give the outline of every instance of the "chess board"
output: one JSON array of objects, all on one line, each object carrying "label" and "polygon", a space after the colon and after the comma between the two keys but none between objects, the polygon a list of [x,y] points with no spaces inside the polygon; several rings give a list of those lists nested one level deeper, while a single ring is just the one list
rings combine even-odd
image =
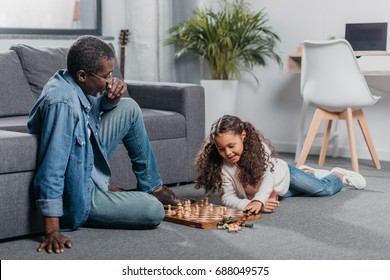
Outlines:
[{"label": "chess board", "polygon": [[[227,207],[223,207],[223,211],[221,208],[223,206],[218,205],[207,205],[203,206],[199,206],[199,214],[194,214],[194,206],[191,207],[191,213],[189,217],[180,217],[176,214],[167,214],[168,210],[165,211],[166,215],[165,216],[164,221],[175,223],[188,226],[195,228],[203,229],[216,228],[218,223],[222,221],[224,215],[229,217],[230,215],[234,219],[239,219],[245,215],[242,210]],[[261,214],[254,215],[247,216],[247,221],[252,220],[256,220],[261,219]],[[223,214],[220,214],[222,210]]]}]

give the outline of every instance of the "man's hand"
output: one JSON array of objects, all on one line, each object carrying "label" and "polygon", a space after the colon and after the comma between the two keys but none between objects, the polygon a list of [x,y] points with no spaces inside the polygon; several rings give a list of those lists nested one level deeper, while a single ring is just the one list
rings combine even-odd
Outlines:
[{"label": "man's hand", "polygon": [[63,235],[59,232],[55,231],[46,235],[44,240],[40,245],[37,250],[39,252],[45,249],[48,254],[54,253],[52,252],[59,254],[59,253],[63,253],[65,248],[70,248],[72,247],[72,243],[67,237]]},{"label": "man's hand", "polygon": [[44,217],[44,225],[45,239],[40,245],[37,250],[39,252],[45,249],[47,253],[63,253],[65,248],[72,248],[72,242],[65,236],[60,233],[59,217]]},{"label": "man's hand", "polygon": [[121,80],[117,78],[113,78],[111,82],[107,85],[107,96],[108,100],[112,103],[118,103],[121,97],[125,92],[127,88],[126,84]]}]

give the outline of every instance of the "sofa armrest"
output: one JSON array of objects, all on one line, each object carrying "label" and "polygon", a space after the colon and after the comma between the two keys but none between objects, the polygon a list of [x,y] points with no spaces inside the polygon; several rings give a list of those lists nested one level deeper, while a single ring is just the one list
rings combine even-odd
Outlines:
[{"label": "sofa armrest", "polygon": [[0,174],[8,174],[31,171],[34,171],[36,167],[36,161],[38,150],[38,136],[26,133],[22,133],[18,132],[0,130],[0,158],[2,162],[0,166]]},{"label": "sofa armrest", "polygon": [[130,97],[134,99],[139,104],[141,108],[145,108],[172,111],[180,113],[184,116],[187,122],[187,135],[189,138],[204,139],[205,124],[204,87],[195,84],[173,83],[149,82],[125,80]]}]

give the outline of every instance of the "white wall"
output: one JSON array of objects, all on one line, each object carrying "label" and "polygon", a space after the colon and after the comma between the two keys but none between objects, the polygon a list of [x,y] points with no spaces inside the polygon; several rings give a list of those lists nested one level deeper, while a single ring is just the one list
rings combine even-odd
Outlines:
[{"label": "white wall", "polygon": [[[345,23],[370,22],[389,22],[390,0],[374,0],[370,1],[356,0],[346,0],[342,1],[330,0],[298,0],[294,1],[276,0],[265,0],[261,1],[249,0],[253,7],[259,9],[265,7],[270,19],[270,24],[282,39],[279,49],[285,63],[283,70],[273,63],[269,67],[254,70],[262,85],[257,88],[250,76],[244,76],[239,87],[240,102],[237,106],[237,114],[243,118],[252,122],[269,137],[280,151],[294,152],[296,143],[302,99],[299,92],[300,80],[300,75],[287,73],[287,56],[294,53],[301,42],[306,39],[326,39],[330,36],[344,37]],[[366,116],[377,151],[381,160],[390,160],[390,77],[367,77],[372,93],[383,97],[378,104],[366,110]],[[344,122],[339,127],[342,132],[340,139],[340,155],[349,157],[348,141]],[[361,136],[358,125],[356,125],[358,152],[359,158],[370,158],[364,140]],[[382,67],[390,67],[390,58],[381,58]],[[320,143],[318,140],[311,152],[319,152]],[[369,61],[363,64],[368,67],[374,65]],[[312,114],[310,113],[307,119],[308,124],[311,120]],[[390,36],[388,35],[388,51]]]}]

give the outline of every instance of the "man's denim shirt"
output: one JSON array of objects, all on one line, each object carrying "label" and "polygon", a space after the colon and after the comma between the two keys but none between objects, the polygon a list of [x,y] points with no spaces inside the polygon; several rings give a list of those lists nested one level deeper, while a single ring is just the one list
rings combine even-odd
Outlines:
[{"label": "man's denim shirt", "polygon": [[[61,217],[61,230],[72,230],[83,224],[88,217],[91,200],[91,190],[94,185],[91,175],[94,163],[93,149],[88,134],[88,126],[95,135],[99,135],[99,125],[101,113],[116,107],[109,103],[104,95],[97,98],[85,94],[66,70],[60,70],[52,77],[44,88],[40,97],[30,113],[28,125],[30,133],[40,135],[40,142],[37,163],[37,167],[34,184],[37,206],[43,216]],[[100,150],[103,155],[104,163],[99,163],[103,173],[109,178],[111,174],[106,155],[100,141],[98,140]]]}]

